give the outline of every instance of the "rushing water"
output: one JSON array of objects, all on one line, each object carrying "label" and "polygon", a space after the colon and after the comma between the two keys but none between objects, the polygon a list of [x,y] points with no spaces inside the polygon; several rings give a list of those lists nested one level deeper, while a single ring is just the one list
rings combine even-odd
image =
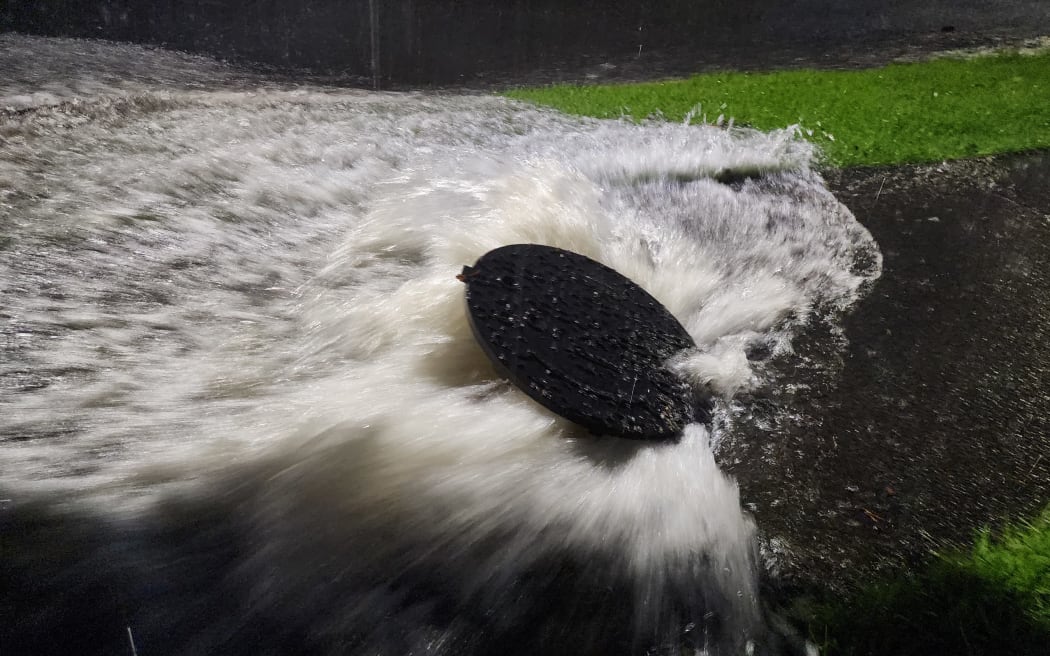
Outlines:
[{"label": "rushing water", "polygon": [[[15,625],[4,654],[78,644],[83,653],[137,647],[139,653],[497,653],[740,652],[768,645],[757,596],[756,529],[741,509],[736,486],[715,464],[734,394],[764,381],[768,358],[790,357],[792,335],[813,316],[838,317],[879,273],[880,255],[870,236],[812,172],[813,150],[793,133],[570,118],[490,96],[377,93],[275,82],[212,61],[134,47],[6,36],[0,38],[0,508],[6,516],[5,558]],[[521,241],[548,244],[584,253],[628,275],[664,303],[690,331],[700,348],[678,358],[683,376],[718,396],[712,426],[690,425],[676,444],[648,444],[591,436],[551,414],[496,377],[466,323],[460,268],[491,248]],[[54,636],[69,623],[86,625],[87,644]]]}]

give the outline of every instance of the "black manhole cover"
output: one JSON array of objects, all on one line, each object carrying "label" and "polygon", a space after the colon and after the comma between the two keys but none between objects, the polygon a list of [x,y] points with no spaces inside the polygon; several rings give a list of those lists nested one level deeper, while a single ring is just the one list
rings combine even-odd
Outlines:
[{"label": "black manhole cover", "polygon": [[465,266],[459,279],[467,284],[466,297],[470,322],[476,339],[501,372],[528,395],[552,411],[597,433],[640,439],[673,438],[688,423],[698,418],[698,405],[690,386],[664,366],[668,359],[681,350],[695,347],[693,340],[672,314],[642,288],[612,269],[579,254],[543,245],[522,244],[500,247],[482,256],[473,267]]}]

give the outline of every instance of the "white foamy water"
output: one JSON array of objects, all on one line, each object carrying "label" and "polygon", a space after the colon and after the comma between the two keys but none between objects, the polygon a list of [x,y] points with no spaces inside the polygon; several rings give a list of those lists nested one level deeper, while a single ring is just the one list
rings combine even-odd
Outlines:
[{"label": "white foamy water", "polygon": [[0,238],[0,489],[15,502],[38,497],[109,516],[148,517],[162,499],[178,498],[237,509],[250,544],[237,571],[258,580],[257,603],[269,609],[310,608],[315,632],[364,631],[360,644],[380,653],[409,653],[364,626],[377,620],[429,629],[404,644],[433,653],[462,653],[467,628],[392,604],[384,579],[415,568],[447,572],[442,584],[458,604],[506,610],[512,604],[496,594],[560,555],[603,562],[596,576],[627,580],[638,634],[659,633],[667,598],[703,618],[712,608],[721,614],[718,643],[740,649],[758,627],[753,526],[741,511],[736,485],[719,471],[709,429],[691,425],[678,443],[651,445],[591,436],[546,411],[495,375],[467,325],[459,270],[493,247],[524,242],[548,244],[591,256],[630,277],[663,302],[691,333],[699,347],[675,362],[688,380],[726,400],[761,380],[748,350],[790,354],[792,334],[814,313],[841,313],[879,272],[879,254],[870,237],[809,167],[814,152],[792,133],[575,119],[490,96],[391,94],[270,83],[205,60],[134,48],[0,35]]}]

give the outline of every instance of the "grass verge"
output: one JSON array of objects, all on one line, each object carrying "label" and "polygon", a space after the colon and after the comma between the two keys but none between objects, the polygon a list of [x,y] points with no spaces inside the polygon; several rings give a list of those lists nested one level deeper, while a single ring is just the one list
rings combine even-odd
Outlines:
[{"label": "grass verge", "polygon": [[810,639],[822,647],[821,654],[859,656],[870,654],[903,656],[970,655],[984,654],[1045,655],[1050,644],[1050,506],[1035,521],[1006,529],[995,538],[989,530],[982,531],[972,549],[938,554],[933,562],[918,574],[868,586],[844,604],[841,600],[798,602],[792,614],[809,630]]},{"label": "grass verge", "polygon": [[835,71],[794,70],[765,73],[718,73],[698,75],[686,80],[617,85],[565,85],[509,91],[507,96],[553,107],[571,114],[608,118],[624,116],[638,120],[656,116],[675,121],[716,122],[720,119],[765,130],[800,125],[804,135],[822,146],[831,165],[840,166],[916,163],[1050,147],[1050,52],[1031,54],[1005,53],[967,58],[947,58],[861,70]]}]

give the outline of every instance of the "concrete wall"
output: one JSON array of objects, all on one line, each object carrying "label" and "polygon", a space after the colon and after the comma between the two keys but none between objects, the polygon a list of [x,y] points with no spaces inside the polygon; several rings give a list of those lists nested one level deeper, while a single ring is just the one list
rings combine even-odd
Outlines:
[{"label": "concrete wall", "polygon": [[1050,33],[1050,3],[1042,0],[764,0],[82,0],[4,0],[0,2],[0,28],[40,34],[103,38],[148,43],[279,65],[405,83],[454,83],[480,71],[517,73],[558,63],[571,65],[583,58],[624,58],[645,50],[703,50],[745,44],[802,44],[815,48],[888,32],[938,30],[943,26],[984,29],[1031,24],[1036,33],[1041,22]]},{"label": "concrete wall", "polygon": [[40,34],[94,37],[162,44],[181,49],[236,56],[267,63],[372,76],[374,54],[381,77],[411,82],[446,81],[481,70],[514,70],[567,58],[581,52],[612,56],[634,52],[645,41],[682,44],[719,26],[748,24],[759,19],[758,4],[719,0],[650,2],[528,0],[114,0],[8,0],[0,26]]}]

